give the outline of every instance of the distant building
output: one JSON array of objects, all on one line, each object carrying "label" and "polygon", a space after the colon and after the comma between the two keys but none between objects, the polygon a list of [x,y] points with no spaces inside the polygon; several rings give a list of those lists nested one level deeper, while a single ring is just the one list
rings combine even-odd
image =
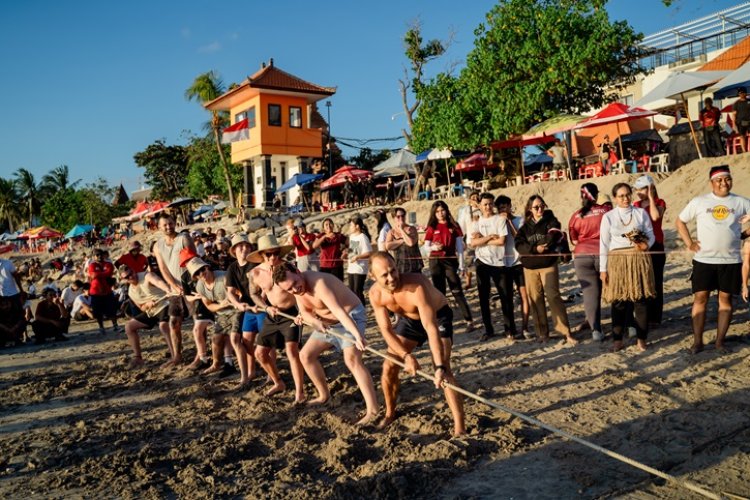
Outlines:
[{"label": "distant building", "polygon": [[[323,156],[323,127],[328,128],[316,107],[317,102],[336,93],[335,87],[324,87],[308,82],[275,67],[272,58],[267,66],[264,62],[260,70],[218,98],[205,104],[206,108],[212,111],[229,111],[232,124],[248,119],[249,139],[231,143],[231,160],[233,164],[242,166],[244,173],[244,205],[259,208],[270,208],[275,190],[296,173],[308,172],[313,162]],[[287,201],[295,200],[300,191],[296,188],[287,192]]]},{"label": "distant building", "polygon": [[122,184],[120,184],[115,193],[111,204],[115,206],[124,204],[128,202],[129,198]]}]

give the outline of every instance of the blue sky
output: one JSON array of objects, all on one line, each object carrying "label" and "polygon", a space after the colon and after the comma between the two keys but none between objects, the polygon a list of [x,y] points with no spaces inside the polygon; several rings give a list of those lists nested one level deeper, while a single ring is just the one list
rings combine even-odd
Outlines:
[{"label": "blue sky", "polygon": [[[404,59],[401,38],[411,20],[421,19],[425,38],[442,38],[452,31],[456,37],[447,56],[431,64],[430,72],[442,71],[451,63],[461,64],[473,45],[473,31],[496,2],[488,0],[449,1],[443,0],[382,0],[378,2],[277,0],[273,1],[217,2],[134,0],[125,2],[32,0],[5,3],[0,11],[0,93],[4,110],[0,114],[0,177],[10,177],[16,169],[23,166],[39,177],[60,164],[69,165],[72,178],[88,182],[101,175],[113,185],[122,182],[128,191],[138,188],[142,173],[131,157],[159,138],[178,143],[184,130],[199,132],[208,115],[197,103],[184,100],[184,91],[198,74],[215,69],[227,84],[244,79],[272,56],[279,68],[318,84],[339,87],[332,99],[331,123],[334,136],[360,139],[398,137],[405,122],[401,106],[397,80],[403,75]],[[675,0],[673,7],[664,8],[659,0],[612,0],[607,7],[613,19],[627,19],[638,30],[648,34],[739,4],[738,0]],[[371,143],[373,149],[400,147],[404,141]]]}]

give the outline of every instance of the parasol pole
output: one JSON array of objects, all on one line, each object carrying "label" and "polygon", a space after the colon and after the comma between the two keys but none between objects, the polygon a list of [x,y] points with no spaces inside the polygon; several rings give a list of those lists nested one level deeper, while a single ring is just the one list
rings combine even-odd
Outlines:
[{"label": "parasol pole", "polygon": [[[618,136],[618,140],[620,153],[620,160],[624,160],[625,159],[623,151],[623,148],[620,127],[619,122],[620,124],[619,120],[616,124]],[[610,171],[612,167],[610,165]]]},{"label": "parasol pole", "polygon": [[691,133],[699,158],[702,159],[703,157],[697,138],[689,111],[689,107],[687,102],[684,97],[684,93],[680,94],[682,100],[685,104],[685,108]]},{"label": "parasol pole", "polygon": [[520,166],[522,175],[521,180],[521,184],[522,186],[525,182],[525,177],[526,179],[525,173],[524,162],[523,151],[523,147],[519,145]]},{"label": "parasol pole", "polygon": [[446,173],[447,176],[446,181],[446,185],[449,186],[451,185],[450,178],[449,168],[448,159],[446,158],[444,159],[445,163]]}]

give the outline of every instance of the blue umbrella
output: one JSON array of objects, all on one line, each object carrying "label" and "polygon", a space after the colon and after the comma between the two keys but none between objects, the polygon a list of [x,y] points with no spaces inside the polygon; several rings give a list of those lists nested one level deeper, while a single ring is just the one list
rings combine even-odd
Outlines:
[{"label": "blue umbrella", "polygon": [[70,238],[77,237],[89,232],[93,229],[93,225],[75,225],[72,229],[65,234],[65,237]]},{"label": "blue umbrella", "polygon": [[303,186],[313,182],[324,177],[324,174],[317,174],[297,173],[276,190],[276,193],[282,193],[291,189],[297,186]]},{"label": "blue umbrella", "polygon": [[211,211],[215,209],[213,205],[202,205],[196,209],[192,214],[193,217],[196,217],[200,215]]}]

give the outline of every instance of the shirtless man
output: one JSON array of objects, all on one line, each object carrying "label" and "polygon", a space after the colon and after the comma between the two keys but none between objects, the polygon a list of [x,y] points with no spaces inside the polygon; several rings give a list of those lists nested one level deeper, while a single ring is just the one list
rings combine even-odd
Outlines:
[{"label": "shirtless man", "polygon": [[169,215],[163,212],[159,219],[159,228],[163,234],[162,238],[158,239],[153,248],[153,253],[156,259],[162,279],[169,285],[171,293],[175,295],[169,302],[169,327],[172,344],[174,348],[173,356],[166,365],[177,366],[182,362],[182,334],[181,330],[183,318],[183,306],[181,276],[183,271],[180,267],[180,253],[183,248],[189,248],[193,253],[197,253],[193,243],[189,236],[175,231],[175,220]]},{"label": "shirtless man", "polygon": [[[332,348],[343,352],[345,364],[353,375],[364,398],[366,406],[366,415],[356,423],[362,425],[370,424],[377,418],[378,404],[372,377],[362,360],[362,352],[367,344],[364,337],[366,322],[366,314],[365,309],[358,297],[342,281],[330,274],[311,271],[301,273],[291,266],[283,265],[274,269],[273,280],[281,289],[295,295],[300,315],[297,321],[308,323],[314,331],[301,350],[300,355],[304,369],[316,388],[318,395],[310,404],[324,404],[330,399],[330,393],[325,373],[319,359],[320,353]],[[334,335],[328,332],[339,334],[345,338]]]},{"label": "shirtless man", "polygon": [[289,245],[281,246],[273,235],[263,235],[258,240],[258,250],[248,256],[248,262],[259,264],[248,272],[250,297],[259,309],[268,315],[264,320],[256,341],[255,356],[261,366],[267,373],[273,382],[273,386],[265,392],[267,397],[284,391],[287,387],[280,376],[276,362],[276,349],[285,348],[295,386],[295,403],[301,403],[305,401],[304,386],[304,371],[300,358],[301,327],[291,320],[278,315],[279,312],[296,317],[298,313],[295,297],[274,284],[272,275],[274,268],[283,264],[282,257],[291,251],[293,247]]},{"label": "shirtless man", "polygon": [[[379,327],[388,347],[388,354],[404,362],[408,374],[415,375],[420,365],[412,354],[414,348],[428,341],[435,373],[434,378],[435,387],[439,388],[444,381],[456,384],[450,364],[453,330],[453,314],[446,298],[424,275],[412,273],[400,274],[392,256],[386,252],[374,252],[370,258],[370,274],[376,283],[369,289],[369,298]],[[386,359],[383,366],[382,383],[385,398],[386,414],[379,427],[385,428],[396,419],[396,405],[399,387],[399,372],[401,367]],[[451,389],[445,388],[444,393],[454,419],[454,436],[466,434],[462,397]],[[389,311],[402,317],[394,331],[389,316]]]}]

